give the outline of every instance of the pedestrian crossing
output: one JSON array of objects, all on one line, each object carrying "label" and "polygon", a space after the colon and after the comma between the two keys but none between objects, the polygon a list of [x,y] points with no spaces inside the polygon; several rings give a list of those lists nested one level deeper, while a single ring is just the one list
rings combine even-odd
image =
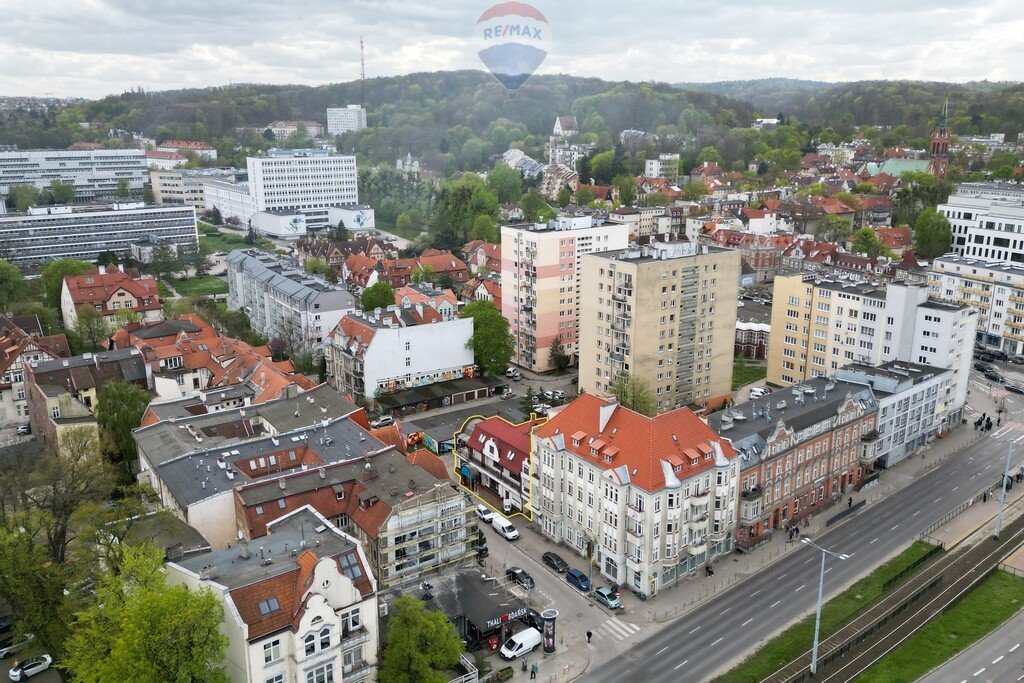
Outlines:
[{"label": "pedestrian crossing", "polygon": [[614,642],[622,641],[634,635],[640,631],[640,626],[614,618],[610,618],[601,624],[593,634],[594,640],[604,639]]}]

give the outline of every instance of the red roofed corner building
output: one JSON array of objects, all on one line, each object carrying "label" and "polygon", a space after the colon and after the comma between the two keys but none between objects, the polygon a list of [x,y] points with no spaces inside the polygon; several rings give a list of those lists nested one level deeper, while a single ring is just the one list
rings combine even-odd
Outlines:
[{"label": "red roofed corner building", "polygon": [[651,597],[714,559],[733,550],[739,467],[738,453],[688,408],[676,409],[651,418],[584,392],[545,424],[535,429],[532,437],[533,493],[531,507],[537,527],[548,537],[593,560],[596,571],[608,579]]},{"label": "red roofed corner building", "polygon": [[142,321],[149,322],[163,320],[162,303],[158,296],[157,280],[150,278],[135,278],[119,270],[107,272],[102,265],[98,270],[81,276],[66,276],[62,285],[61,310],[65,329],[70,330],[77,324],[78,310],[83,305],[95,307],[108,323],[114,323],[118,312],[127,311],[137,314]]},{"label": "red roofed corner building", "polygon": [[472,417],[464,426],[462,433],[456,435],[458,460],[456,473],[462,486],[487,499],[506,514],[516,512],[531,513],[526,508],[535,489],[531,475],[531,432],[535,426],[545,423],[546,418],[513,424],[498,415],[481,420]]}]

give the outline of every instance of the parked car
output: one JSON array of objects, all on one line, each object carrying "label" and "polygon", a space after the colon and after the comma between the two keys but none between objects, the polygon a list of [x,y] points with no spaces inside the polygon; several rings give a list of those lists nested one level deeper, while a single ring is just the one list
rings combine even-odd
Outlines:
[{"label": "parked car", "polygon": [[18,435],[24,435],[31,434],[31,426],[28,424],[24,424],[18,426],[16,431]]},{"label": "parked car", "polygon": [[519,538],[519,533],[514,525],[502,516],[494,514],[491,520],[491,525],[497,533],[507,540],[512,541]]},{"label": "parked car", "polygon": [[1024,356],[1014,356],[1009,359],[1009,362],[1018,365],[1024,365]]},{"label": "parked car", "polygon": [[573,568],[566,571],[566,579],[572,586],[585,593],[589,593],[592,587],[590,580],[585,573],[577,569]]},{"label": "parked car", "polygon": [[984,377],[988,380],[995,382],[1003,382],[1003,377],[999,373],[994,370],[990,370],[984,373]]},{"label": "parked car", "polygon": [[15,620],[13,616],[9,615],[0,616],[0,635],[13,631],[15,626]]},{"label": "parked car", "polygon": [[617,609],[621,608],[621,602],[619,598],[615,596],[611,589],[604,587],[599,587],[594,592],[594,597],[597,602],[611,609]]},{"label": "parked car", "polygon": [[979,361],[975,362],[973,366],[975,370],[982,372],[989,372],[993,370],[992,366],[984,362]]},{"label": "parked car", "polygon": [[1024,394],[1024,387],[1016,384],[1008,383],[1005,386],[1008,391],[1017,394]]},{"label": "parked car", "polygon": [[512,660],[522,655],[535,650],[541,645],[542,639],[540,631],[534,628],[527,628],[511,637],[504,643],[499,652],[501,658],[508,660]]},{"label": "parked car", "polygon": [[753,399],[763,396],[768,393],[768,390],[764,387],[757,386],[759,387],[752,387],[749,391],[749,398]]},{"label": "parked car", "polygon": [[518,567],[515,566],[507,568],[506,572],[506,578],[519,584],[525,588],[530,589],[535,588],[535,581],[526,571]]},{"label": "parked car", "polygon": [[557,572],[563,574],[569,570],[569,566],[556,552],[544,552],[542,556],[542,561],[552,569]]},{"label": "parked car", "polygon": [[476,514],[479,519],[486,523],[490,523],[493,518],[495,513],[488,507],[482,504],[478,504],[476,508]]},{"label": "parked car", "polygon": [[382,415],[370,423],[370,426],[375,429],[392,425],[394,422],[393,416],[389,414],[384,414],[386,415]]},{"label": "parked car", "polygon": [[559,400],[563,400],[564,399],[566,395],[564,391],[562,390],[553,390],[552,393],[555,399]]},{"label": "parked car", "polygon": [[23,681],[44,671],[50,668],[52,662],[52,658],[49,654],[45,654],[22,662],[17,666],[10,669],[9,674],[10,681]]},{"label": "parked car", "polygon": [[975,357],[980,361],[991,362],[996,360],[995,356],[988,352],[977,353]]},{"label": "parked car", "polygon": [[994,360],[1000,361],[1004,361],[1008,358],[1008,354],[1002,350],[996,349],[988,349],[987,353],[992,356]]},{"label": "parked car", "polygon": [[27,634],[19,638],[17,637],[9,639],[0,644],[0,659],[5,659],[25,649],[34,638],[31,634]]}]

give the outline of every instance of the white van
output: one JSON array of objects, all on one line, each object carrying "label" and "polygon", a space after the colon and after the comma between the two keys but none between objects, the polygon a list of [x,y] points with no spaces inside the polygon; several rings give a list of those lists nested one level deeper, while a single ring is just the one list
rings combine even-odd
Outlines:
[{"label": "white van", "polygon": [[752,399],[761,397],[769,393],[766,387],[757,386],[750,389],[749,392],[749,397]]},{"label": "white van", "polygon": [[512,660],[522,655],[535,650],[542,644],[542,636],[539,630],[535,628],[528,628],[509,638],[500,649],[499,653],[502,658],[508,660]]},{"label": "white van", "polygon": [[490,523],[497,533],[507,540],[511,541],[519,538],[519,533],[515,526],[505,518],[495,513]]}]

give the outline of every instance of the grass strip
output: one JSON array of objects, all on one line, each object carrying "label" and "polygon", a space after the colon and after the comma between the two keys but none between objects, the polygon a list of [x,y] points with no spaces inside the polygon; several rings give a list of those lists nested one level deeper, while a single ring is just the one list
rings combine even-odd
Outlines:
[{"label": "grass strip", "polygon": [[176,291],[182,296],[199,296],[221,294],[227,293],[229,288],[227,282],[223,279],[219,277],[211,275],[205,275],[203,276],[193,276],[186,279],[180,279],[176,278],[171,280],[171,284]]},{"label": "grass strip", "polygon": [[856,679],[857,683],[888,683],[899,680],[915,680],[990,633],[1015,614],[1024,606],[1024,579],[998,570],[980,583],[953,607],[922,628],[902,645]]},{"label": "grass strip", "polygon": [[[824,640],[842,628],[859,612],[882,596],[882,588],[885,582],[932,550],[934,546],[920,541],[916,541],[898,555],[885,563],[824,604],[822,614],[820,639]],[[758,683],[809,650],[813,644],[814,619],[812,615],[790,627],[772,639],[732,670],[714,679],[714,683]],[[817,563],[812,574],[817,575]]]}]

